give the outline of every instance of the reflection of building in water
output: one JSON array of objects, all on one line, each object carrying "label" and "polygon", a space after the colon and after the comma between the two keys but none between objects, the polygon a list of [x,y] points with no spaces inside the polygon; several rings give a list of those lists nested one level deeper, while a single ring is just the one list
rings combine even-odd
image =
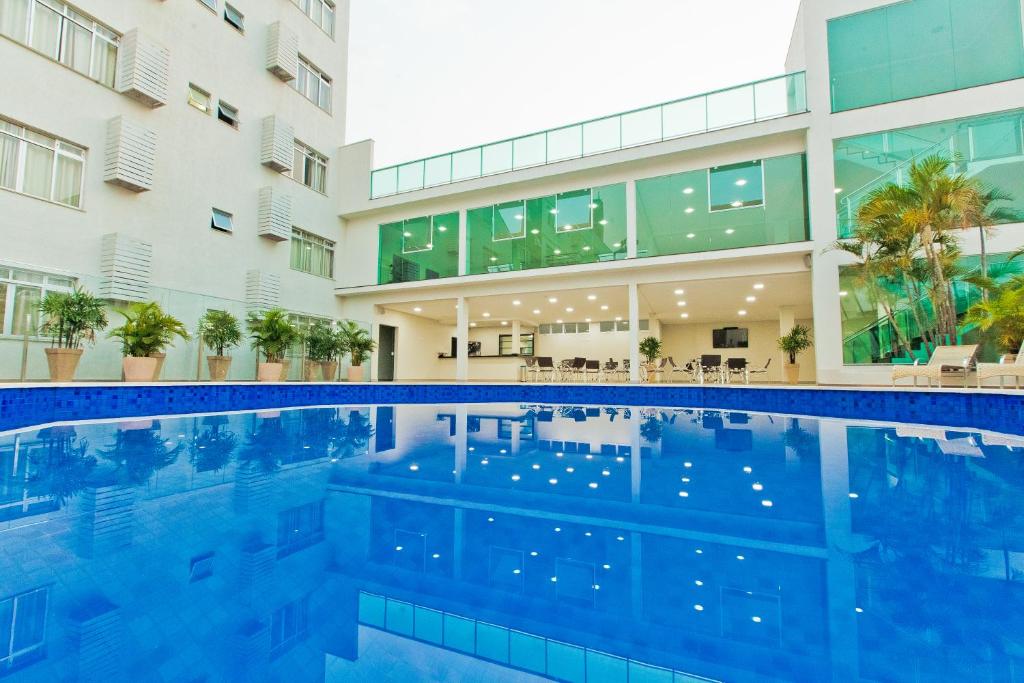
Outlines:
[{"label": "reflection of building in water", "polygon": [[847,423],[721,411],[488,405],[302,410],[133,424],[126,440],[124,425],[82,425],[60,433],[26,432],[0,438],[5,501],[31,501],[9,506],[0,548],[0,669],[31,680],[282,680],[569,680],[686,680],[695,675],[724,680],[896,680],[911,670],[924,677],[1012,679],[1020,641],[1021,442],[939,430],[907,432]]}]

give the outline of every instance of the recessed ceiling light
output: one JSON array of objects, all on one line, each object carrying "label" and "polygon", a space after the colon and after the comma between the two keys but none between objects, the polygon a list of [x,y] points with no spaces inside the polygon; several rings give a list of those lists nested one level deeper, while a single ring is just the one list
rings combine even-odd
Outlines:
[{"label": "recessed ceiling light", "polygon": [[725,234],[730,235],[734,234],[735,233],[735,229],[730,228],[725,230]]},{"label": "recessed ceiling light", "polygon": [[523,220],[524,216],[521,214],[517,214],[513,217],[517,220]]},{"label": "recessed ceiling light", "polygon": [[688,187],[683,189],[683,194],[693,194],[694,190],[692,187]]},{"label": "recessed ceiling light", "polygon": [[687,304],[688,303],[684,300],[681,300],[677,301],[677,306],[680,307],[685,307]]},{"label": "recessed ceiling light", "polygon": [[477,323],[475,322],[471,322],[470,325],[470,327],[476,327],[477,325]]},{"label": "recessed ceiling light", "polygon": [[757,298],[754,296],[748,296],[747,295],[746,300],[748,303],[752,303],[756,302]]},{"label": "recessed ceiling light", "polygon": [[588,300],[593,301],[597,299],[597,297],[595,294],[591,294],[587,296],[587,298]]},{"label": "recessed ceiling light", "polygon": [[440,226],[438,226],[438,231],[441,232],[445,232],[447,231],[447,227],[442,225]]},{"label": "recessed ceiling light", "polygon": [[572,307],[566,307],[565,310],[565,312],[570,313],[574,312],[574,308]]},{"label": "recessed ceiling light", "polygon": [[747,311],[745,310],[739,310],[738,313],[738,315],[743,316],[747,315]]},{"label": "recessed ceiling light", "polygon": [[689,233],[685,236],[689,239],[691,239],[695,238],[695,234],[693,233]]},{"label": "recessed ceiling light", "polygon": [[689,314],[684,312],[680,314],[680,318],[681,318],[685,319],[689,317]]},{"label": "recessed ceiling light", "polygon": [[503,326],[507,326],[508,324],[508,322],[506,321],[501,321],[501,325]]},{"label": "recessed ceiling light", "polygon": [[560,255],[562,253],[560,249],[554,249],[553,253],[556,255]]},{"label": "recessed ceiling light", "polygon": [[688,207],[685,209],[685,213],[690,214],[694,213],[695,209],[692,207]]},{"label": "recessed ceiling light", "polygon": [[617,249],[618,248],[622,245],[621,244],[620,242],[617,242],[612,245],[612,247]]},{"label": "recessed ceiling light", "polygon": [[556,319],[556,324],[560,324],[564,321],[561,319]]},{"label": "recessed ceiling light", "polygon": [[413,308],[413,311],[417,313],[422,312],[422,308],[417,306]]},{"label": "recessed ceiling light", "polygon": [[485,312],[482,314],[484,318],[488,318],[492,315],[488,312]]},{"label": "recessed ceiling light", "polygon": [[603,311],[607,311],[609,308],[609,306],[607,305],[601,305],[600,308]]},{"label": "recessed ceiling light", "polygon": [[763,290],[766,286],[762,283],[756,283],[753,285],[753,289],[758,290]]},{"label": "recessed ceiling light", "polygon": [[541,313],[540,309],[533,309],[532,313],[535,315],[539,315]]},{"label": "recessed ceiling light", "polygon": [[622,321],[622,316],[616,316],[615,319],[617,321]]},{"label": "recessed ceiling light", "polygon": [[604,226],[608,225],[609,221],[607,219],[603,219],[599,221],[599,222],[600,225]]},{"label": "recessed ceiling light", "polygon": [[552,208],[549,212],[553,215],[557,215],[558,213],[558,209],[556,208]]},{"label": "recessed ceiling light", "polygon": [[588,208],[593,209],[599,208],[597,207],[599,206],[595,203],[591,202]]},{"label": "recessed ceiling light", "polygon": [[498,260],[496,256],[492,256],[491,258],[490,256],[490,261],[495,262]]},{"label": "recessed ceiling light", "polygon": [[521,301],[519,300],[513,300],[512,303],[513,306],[519,306],[521,305]]},{"label": "recessed ceiling light", "polygon": [[845,290],[843,290],[839,292],[839,296],[841,297],[845,297],[848,296],[848,292]]},{"label": "recessed ceiling light", "polygon": [[591,248],[589,245],[582,247],[582,250],[586,252],[591,250]]},{"label": "recessed ceiling light", "polygon": [[588,323],[592,322],[592,319],[590,318],[585,318],[585,322]]},{"label": "recessed ceiling light", "polygon": [[407,231],[403,233],[403,235],[404,237],[408,238],[412,237],[412,233]]},{"label": "recessed ceiling light", "polygon": [[678,288],[674,290],[674,294],[678,296],[684,294],[684,289],[680,288]]},{"label": "recessed ceiling light", "polygon": [[574,226],[571,224],[566,224],[563,226],[563,230],[568,231],[574,230]]},{"label": "recessed ceiling light", "polygon": [[748,182],[746,179],[740,178],[742,179],[738,179],[735,183],[735,185],[741,187],[745,186]]},{"label": "recessed ceiling light", "polygon": [[540,230],[535,228],[530,230],[531,234],[536,235],[538,235],[540,231],[538,231]]},{"label": "recessed ceiling light", "polygon": [[735,208],[738,208],[743,206],[743,202],[738,200],[733,202],[732,202],[731,206]]},{"label": "recessed ceiling light", "polygon": [[835,194],[841,194],[843,191],[843,189],[841,188],[835,188],[834,191]]},{"label": "recessed ceiling light", "polygon": [[553,304],[556,303],[557,303],[558,299],[555,297],[549,297],[548,300],[548,302]]}]

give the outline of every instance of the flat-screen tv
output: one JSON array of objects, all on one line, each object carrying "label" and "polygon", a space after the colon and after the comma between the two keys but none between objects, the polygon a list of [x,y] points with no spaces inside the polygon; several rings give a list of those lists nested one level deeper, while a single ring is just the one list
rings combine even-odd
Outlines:
[{"label": "flat-screen tv", "polygon": [[713,345],[714,349],[748,348],[748,329],[735,327],[727,327],[713,330]]}]

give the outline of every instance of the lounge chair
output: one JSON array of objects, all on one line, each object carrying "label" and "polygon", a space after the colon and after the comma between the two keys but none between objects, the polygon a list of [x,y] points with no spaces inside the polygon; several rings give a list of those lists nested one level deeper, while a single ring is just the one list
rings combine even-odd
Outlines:
[{"label": "lounge chair", "polygon": [[962,346],[937,346],[933,352],[929,361],[926,365],[920,365],[919,359],[912,365],[894,365],[892,371],[892,383],[894,387],[898,379],[912,378],[916,387],[918,378],[926,378],[930,387],[933,380],[937,381],[939,386],[943,386],[942,382],[943,374],[949,372],[962,373],[964,385],[966,388],[968,374],[973,369],[979,345],[964,345]]},{"label": "lounge chair", "polygon": [[1024,376],[1024,343],[1014,359],[1011,353],[1001,357],[998,363],[978,363],[977,368],[978,387],[981,388],[982,380],[999,377],[1000,387],[1004,387],[1004,378],[1013,376],[1015,383],[1015,388],[1020,389],[1021,381]]}]

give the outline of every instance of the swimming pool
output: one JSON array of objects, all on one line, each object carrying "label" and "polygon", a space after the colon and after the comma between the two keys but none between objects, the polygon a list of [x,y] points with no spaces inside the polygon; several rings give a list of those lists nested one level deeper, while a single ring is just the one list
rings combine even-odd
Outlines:
[{"label": "swimming pool", "polygon": [[513,681],[549,678],[572,681],[1010,680],[1024,668],[1024,459],[1024,436],[971,428],[947,412],[955,428],[703,407],[595,405],[542,402],[424,402],[283,408],[148,418],[141,403],[131,417],[19,427],[0,434],[0,671],[14,680]]}]

